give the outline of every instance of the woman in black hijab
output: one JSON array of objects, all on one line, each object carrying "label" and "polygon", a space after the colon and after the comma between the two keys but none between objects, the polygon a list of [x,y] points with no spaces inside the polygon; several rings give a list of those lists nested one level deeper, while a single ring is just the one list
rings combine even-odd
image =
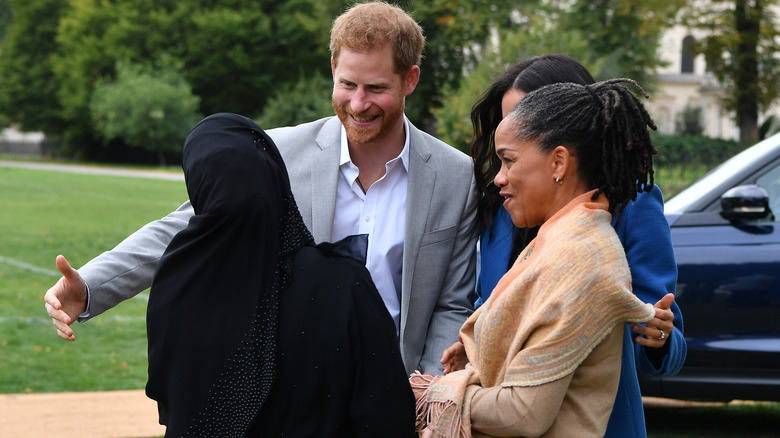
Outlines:
[{"label": "woman in black hijab", "polygon": [[345,242],[315,246],[295,204],[284,162],[269,136],[250,119],[234,114],[221,113],[205,118],[190,132],[183,149],[183,167],[189,196],[195,214],[185,228],[174,237],[161,259],[151,288],[147,317],[149,349],[149,377],[146,394],[158,402],[161,423],[167,426],[166,437],[279,437],[414,437],[414,400],[400,356],[394,325],[362,262],[341,254],[365,256],[365,236],[356,236]]}]

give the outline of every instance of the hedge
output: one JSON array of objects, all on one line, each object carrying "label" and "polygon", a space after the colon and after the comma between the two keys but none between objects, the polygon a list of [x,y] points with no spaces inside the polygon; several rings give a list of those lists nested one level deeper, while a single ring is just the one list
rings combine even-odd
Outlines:
[{"label": "hedge", "polygon": [[712,167],[721,163],[745,149],[746,145],[734,140],[728,140],[712,138],[702,136],[674,134],[669,135],[652,132],[651,137],[660,154],[653,158],[657,166],[680,166],[685,167],[693,164],[697,164]]}]

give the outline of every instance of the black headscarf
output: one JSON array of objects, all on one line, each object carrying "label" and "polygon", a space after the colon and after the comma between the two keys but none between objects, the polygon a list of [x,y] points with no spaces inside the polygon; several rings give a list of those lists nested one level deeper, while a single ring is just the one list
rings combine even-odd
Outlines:
[{"label": "black headscarf", "polygon": [[276,375],[276,348],[279,296],[289,280],[291,255],[299,248],[312,243],[312,237],[302,221],[294,201],[286,169],[277,148],[261,128],[249,119],[236,114],[220,113],[205,118],[188,134],[183,151],[183,166],[188,193],[195,213],[187,227],[174,237],[161,259],[152,284],[147,314],[149,350],[149,378],[146,390],[148,396],[158,401],[161,422],[168,426],[166,436],[243,436],[268,395]]}]

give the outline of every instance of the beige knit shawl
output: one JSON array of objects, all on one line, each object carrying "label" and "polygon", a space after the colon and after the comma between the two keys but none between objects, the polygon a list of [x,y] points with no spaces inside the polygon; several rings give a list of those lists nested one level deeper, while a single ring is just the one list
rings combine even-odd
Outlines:
[{"label": "beige knit shawl", "polygon": [[[469,406],[473,394],[481,387],[535,386],[557,380],[573,372],[599,343],[621,322],[637,323],[649,321],[655,314],[653,306],[642,302],[631,292],[630,275],[623,248],[610,222],[611,216],[606,210],[608,204],[603,195],[593,202],[591,192],[575,198],[541,227],[537,236],[521,254],[509,272],[503,276],[489,298],[463,325],[460,334],[470,362],[466,369],[429,382],[427,393],[418,403],[418,420],[432,428],[436,437],[471,437]],[[427,380],[412,376],[412,383],[419,388]]]}]

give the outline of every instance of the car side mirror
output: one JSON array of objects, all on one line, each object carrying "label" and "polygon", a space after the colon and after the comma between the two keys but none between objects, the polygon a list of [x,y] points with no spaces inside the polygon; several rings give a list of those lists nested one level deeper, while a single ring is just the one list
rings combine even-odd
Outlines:
[{"label": "car side mirror", "polygon": [[733,188],[724,193],[721,197],[721,210],[720,215],[731,222],[742,222],[767,218],[773,216],[769,206],[769,196],[767,191],[763,188],[757,185],[741,185]]}]

